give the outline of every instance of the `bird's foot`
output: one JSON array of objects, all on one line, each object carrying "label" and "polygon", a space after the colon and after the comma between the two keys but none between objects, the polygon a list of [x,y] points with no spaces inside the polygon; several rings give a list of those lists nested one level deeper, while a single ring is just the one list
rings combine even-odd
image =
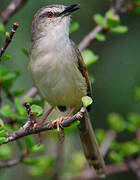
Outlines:
[{"label": "bird's foot", "polygon": [[[62,121],[63,122],[65,118],[63,117],[61,117],[51,122],[52,126],[56,126],[58,134],[59,139],[61,143],[64,141],[65,134],[64,129],[62,125]],[[60,131],[61,128],[61,133]]]},{"label": "bird's foot", "polygon": [[51,122],[52,126],[56,126],[57,128],[58,133],[59,132],[61,127],[61,129],[63,129],[62,122],[64,121],[64,117],[61,117]]}]

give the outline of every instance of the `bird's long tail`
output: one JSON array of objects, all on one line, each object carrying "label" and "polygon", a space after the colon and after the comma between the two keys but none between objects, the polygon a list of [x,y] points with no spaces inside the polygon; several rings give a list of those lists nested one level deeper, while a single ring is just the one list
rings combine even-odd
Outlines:
[{"label": "bird's long tail", "polygon": [[87,110],[86,112],[83,119],[81,121],[80,125],[78,127],[79,132],[83,148],[85,155],[88,161],[89,165],[95,169],[97,174],[100,176],[104,177],[106,173],[105,168],[105,164],[102,155],[100,153],[98,143],[97,143],[95,135],[89,118]]}]

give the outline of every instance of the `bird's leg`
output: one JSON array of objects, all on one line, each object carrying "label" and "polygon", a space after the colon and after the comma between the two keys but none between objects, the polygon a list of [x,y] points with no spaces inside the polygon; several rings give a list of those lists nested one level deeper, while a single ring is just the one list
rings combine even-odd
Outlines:
[{"label": "bird's leg", "polygon": [[40,120],[41,121],[34,124],[34,128],[36,128],[38,126],[43,124],[52,111],[53,111],[54,107],[51,107],[42,117]]},{"label": "bird's leg", "polygon": [[55,124],[57,128],[57,130],[59,133],[60,128],[63,129],[62,125],[61,125],[63,121],[69,118],[74,111],[75,110],[75,106],[74,105],[68,113],[66,117],[61,117],[53,121],[52,122],[53,127]]}]

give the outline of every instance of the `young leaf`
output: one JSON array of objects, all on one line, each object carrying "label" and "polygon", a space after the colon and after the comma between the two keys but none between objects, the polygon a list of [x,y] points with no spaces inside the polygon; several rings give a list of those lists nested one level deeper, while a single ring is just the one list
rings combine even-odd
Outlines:
[{"label": "young leaf", "polygon": [[117,27],[112,27],[109,31],[110,33],[119,34],[123,34],[127,32],[128,31],[128,27],[126,26],[115,26]]},{"label": "young leaf", "polygon": [[0,34],[4,32],[5,30],[5,28],[3,24],[1,22],[0,25]]},{"label": "young leaf", "polygon": [[101,129],[97,129],[95,132],[96,137],[99,143],[99,144],[103,141],[106,136],[106,134],[105,130]]},{"label": "young leaf", "polygon": [[93,64],[98,60],[98,56],[94,54],[91,50],[83,50],[82,52],[82,56],[87,67],[92,65]]},{"label": "young leaf", "polygon": [[104,17],[100,14],[96,14],[95,16],[94,14],[94,19],[96,23],[105,29],[108,27],[107,23]]},{"label": "young leaf", "polygon": [[3,55],[1,58],[2,61],[5,61],[11,59],[11,56],[7,55]]},{"label": "young leaf", "polygon": [[85,97],[82,97],[82,102],[84,107],[87,107],[92,104],[93,101],[91,97],[87,96],[83,96]]},{"label": "young leaf", "polygon": [[11,107],[8,105],[3,106],[0,110],[0,115],[1,115],[8,118],[14,119],[14,117],[15,117]]},{"label": "young leaf", "polygon": [[121,143],[120,150],[125,156],[128,155],[132,155],[136,154],[140,152],[140,143],[136,140],[132,140],[134,141],[130,141],[123,143]]},{"label": "young leaf", "polygon": [[21,104],[19,99],[17,98],[15,98],[14,103],[17,110],[19,114],[19,115],[23,116],[27,114],[27,113],[24,106]]},{"label": "young leaf", "polygon": [[0,133],[0,137],[7,137],[7,134],[5,130],[1,130]]},{"label": "young leaf", "polygon": [[6,37],[10,37],[10,33],[8,32],[6,32],[5,35]]},{"label": "young leaf", "polygon": [[96,33],[95,36],[95,37],[97,40],[102,42],[106,40],[106,36],[100,33]]},{"label": "young leaf", "polygon": [[25,139],[25,141],[29,151],[32,152],[34,145],[35,147],[35,142],[32,136],[27,136]]},{"label": "young leaf", "polygon": [[31,108],[32,111],[35,115],[36,116],[38,117],[42,115],[43,111],[42,107],[41,107],[37,105],[32,105]]},{"label": "young leaf", "polygon": [[127,124],[124,120],[120,115],[115,113],[111,113],[110,115],[109,113],[107,120],[110,128],[114,129],[115,131],[120,132],[126,129],[127,125]]},{"label": "young leaf", "polygon": [[8,160],[11,159],[12,155],[12,150],[10,145],[7,144],[0,147],[0,159],[6,161],[4,160]]},{"label": "young leaf", "polygon": [[4,123],[2,119],[0,119],[0,131],[4,130]]},{"label": "young leaf", "polygon": [[22,48],[23,53],[28,57],[29,57],[29,52],[26,48]]},{"label": "young leaf", "polygon": [[24,94],[24,89],[18,89],[14,91],[12,91],[12,94],[15,96],[20,96]]},{"label": "young leaf", "polygon": [[120,19],[119,15],[113,13],[115,12],[112,11],[108,11],[106,14],[107,21],[109,26],[112,27],[118,26],[120,23]]},{"label": "young leaf", "polygon": [[138,14],[140,14],[140,4],[139,6],[134,8],[133,11],[133,13]]},{"label": "young leaf", "polygon": [[7,138],[3,137],[0,137],[0,145],[7,142]]},{"label": "young leaf", "polygon": [[32,152],[37,153],[35,152],[40,152],[44,150],[45,146],[46,145],[42,144],[38,146],[38,145],[33,146],[32,151]]},{"label": "young leaf", "polygon": [[135,90],[135,96],[137,100],[140,100],[140,87],[136,87]]},{"label": "young leaf", "polygon": [[114,151],[112,151],[109,153],[109,157],[110,161],[111,161],[115,163],[121,163],[123,161],[123,157],[122,154]]},{"label": "young leaf", "polygon": [[79,28],[79,23],[77,22],[73,22],[70,26],[70,33],[76,32]]}]

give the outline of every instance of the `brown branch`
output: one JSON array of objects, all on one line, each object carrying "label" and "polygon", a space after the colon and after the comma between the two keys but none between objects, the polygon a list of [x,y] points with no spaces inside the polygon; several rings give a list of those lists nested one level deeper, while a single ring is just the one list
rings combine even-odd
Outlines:
[{"label": "brown branch", "polygon": [[11,0],[11,1],[8,5],[6,9],[5,9],[1,12],[0,13],[0,22],[4,24],[5,26],[6,24],[15,13],[22,7],[23,7],[23,5],[29,0]]},{"label": "brown branch", "polygon": [[101,144],[100,147],[100,151],[103,157],[105,157],[105,156],[107,153],[113,140],[115,139],[117,134],[116,133],[114,130],[108,130],[107,134],[105,138]]},{"label": "brown branch", "polygon": [[3,45],[0,51],[0,61],[3,54],[12,40],[15,33],[19,25],[17,24],[19,23],[15,23],[14,22],[13,27],[9,35],[10,36],[7,36]]},{"label": "brown branch", "polygon": [[[130,167],[129,167],[127,162],[121,162],[123,163],[108,165],[106,167],[106,176],[109,176],[114,175],[118,173],[126,172],[131,170]],[[94,180],[99,178],[95,171],[92,171],[94,170],[88,168],[88,169],[85,170],[82,174],[82,175],[72,178],[71,180],[84,180],[82,179],[90,180]],[[138,164],[136,165],[140,167],[140,158],[138,158],[134,160],[130,160],[129,163]]]},{"label": "brown branch", "polygon": [[[27,123],[22,127],[18,130],[8,135],[7,140],[8,141],[2,144],[6,144],[12,141],[14,141],[20,138],[33,134],[37,134],[44,131],[52,130],[57,129],[57,126],[56,125],[51,123],[52,122],[48,122],[42,125],[40,125],[35,128],[32,127],[28,128],[29,127],[28,124],[28,120]],[[78,120],[81,120],[83,117],[86,110],[83,106],[80,111],[73,116],[63,121],[61,125],[63,126],[61,127],[68,127],[74,122]]]},{"label": "brown branch", "polygon": [[2,168],[6,168],[14,166],[18,164],[23,161],[23,159],[27,157],[29,153],[27,150],[26,152],[19,156],[17,159],[11,160],[7,162],[0,162],[0,170]]},{"label": "brown branch", "polygon": [[133,161],[132,157],[127,157],[127,158],[126,162],[131,171],[135,173],[137,177],[138,180],[140,180],[140,165],[139,167],[140,164],[136,163],[138,162]]}]

